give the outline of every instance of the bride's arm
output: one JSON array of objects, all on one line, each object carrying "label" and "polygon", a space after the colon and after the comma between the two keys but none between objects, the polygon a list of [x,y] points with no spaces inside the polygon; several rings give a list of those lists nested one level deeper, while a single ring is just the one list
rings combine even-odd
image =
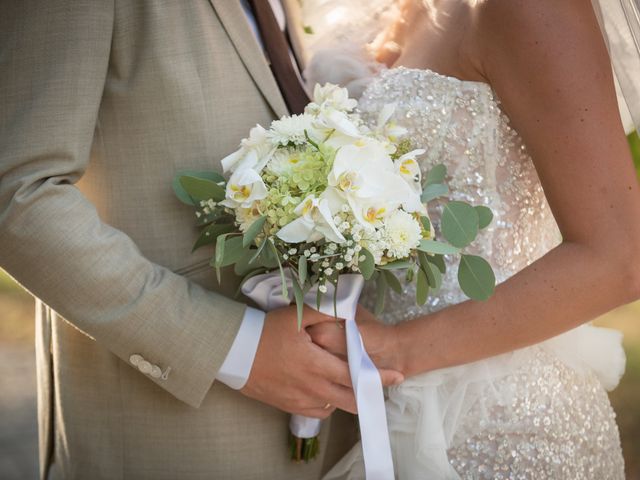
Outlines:
[{"label": "bride's arm", "polygon": [[[640,193],[625,137],[620,123],[608,56],[589,2],[581,0],[556,1],[487,0],[478,12],[478,64],[500,98],[504,109],[523,138],[533,159],[552,210],[563,236],[562,244],[496,288],[495,294],[486,302],[468,301],[395,327],[386,327],[372,321],[372,316],[362,309],[358,318],[367,349],[377,365],[401,370],[408,376],[443,367],[467,363],[536,343],[580,325],[615,307],[640,297]],[[316,340],[334,350],[342,350],[335,334],[326,329],[317,332]]]}]

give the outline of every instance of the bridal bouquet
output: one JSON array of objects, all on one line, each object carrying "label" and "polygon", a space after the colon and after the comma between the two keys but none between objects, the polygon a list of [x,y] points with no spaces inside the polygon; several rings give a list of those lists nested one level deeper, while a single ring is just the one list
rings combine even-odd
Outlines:
[{"label": "bridal bouquet", "polygon": [[[313,100],[301,115],[294,115],[276,120],[266,129],[258,125],[252,129],[237,151],[222,160],[224,175],[214,172],[184,172],[176,176],[173,184],[177,197],[194,208],[201,231],[193,249],[213,243],[216,251],[211,261],[220,281],[220,269],[232,265],[236,274],[244,277],[241,291],[266,309],[296,302],[300,327],[304,303],[342,318],[355,316],[355,308],[362,285],[361,279],[375,281],[377,285],[377,311],[383,310],[386,289],[402,293],[402,280],[416,283],[416,303],[425,304],[430,290],[438,290],[445,272],[444,255],[459,255],[458,279],[461,289],[472,299],[486,299],[493,293],[495,280],[491,267],[484,259],[462,251],[493,218],[488,208],[455,201],[441,204],[440,239],[436,239],[427,209],[430,202],[449,193],[445,183],[446,169],[441,165],[431,168],[424,181],[416,158],[426,152],[405,139],[406,130],[392,121],[393,105],[384,107],[376,125],[366,125],[354,110],[356,103],[344,89],[329,84],[315,87]],[[350,366],[363,432],[363,448],[367,448],[363,423],[368,399],[359,397],[354,375],[358,380],[377,373],[364,350],[353,320],[347,327]],[[294,419],[292,425],[294,434],[306,438],[293,443],[294,457],[306,459],[314,457],[319,421],[313,421],[313,428],[295,428],[303,421]],[[273,304],[274,288],[282,301],[282,305]],[[306,430],[306,435],[298,435],[295,431]]]}]

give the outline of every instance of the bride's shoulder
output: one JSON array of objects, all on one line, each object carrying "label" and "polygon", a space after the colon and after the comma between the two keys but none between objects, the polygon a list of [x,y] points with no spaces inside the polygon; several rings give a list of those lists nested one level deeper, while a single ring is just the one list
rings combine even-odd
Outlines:
[{"label": "bride's shoulder", "polygon": [[535,64],[545,69],[560,65],[580,69],[578,59],[586,57],[594,58],[594,52],[603,63],[606,59],[606,53],[602,47],[602,37],[590,0],[475,0],[473,17],[475,54],[483,65],[499,64],[506,65],[528,63],[531,68]]},{"label": "bride's shoulder", "polygon": [[587,31],[591,33],[599,33],[591,1],[587,0],[565,0],[561,1],[553,0],[472,0],[474,30],[478,41],[504,40],[508,39],[512,41],[525,43],[534,40],[558,41],[577,34],[582,35]]}]

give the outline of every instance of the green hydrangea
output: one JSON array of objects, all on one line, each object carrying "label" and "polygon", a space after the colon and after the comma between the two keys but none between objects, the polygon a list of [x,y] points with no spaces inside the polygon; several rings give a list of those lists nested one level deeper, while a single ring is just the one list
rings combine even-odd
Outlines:
[{"label": "green hydrangea", "polygon": [[294,212],[295,208],[309,195],[320,195],[327,187],[327,180],[336,151],[323,145],[317,147],[308,144],[301,147],[283,147],[276,152],[272,160],[263,173],[263,179],[267,187],[268,193],[267,198],[260,202],[260,210],[267,218],[271,233],[274,234],[283,226],[294,220],[297,216]]}]

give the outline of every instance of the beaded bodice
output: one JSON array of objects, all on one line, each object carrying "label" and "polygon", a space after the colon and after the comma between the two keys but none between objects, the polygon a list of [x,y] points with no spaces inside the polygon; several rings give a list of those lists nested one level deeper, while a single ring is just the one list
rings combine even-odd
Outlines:
[{"label": "beaded bodice", "polygon": [[[432,166],[443,163],[448,169],[447,182],[451,191],[449,199],[466,201],[475,205],[487,205],[494,213],[493,221],[465,251],[480,255],[491,263],[498,282],[502,282],[540,257],[559,243],[560,233],[551,212],[532,161],[521,138],[511,126],[490,86],[486,83],[466,81],[429,71],[400,67],[382,71],[369,85],[360,99],[358,109],[366,121],[374,122],[384,104],[396,103],[395,120],[409,130],[409,136],[416,147],[428,150],[420,159],[423,176]],[[402,295],[390,292],[382,318],[386,322],[395,322],[412,318],[467,299],[457,285],[456,259],[448,259],[447,272],[440,292],[431,295],[427,304],[421,307],[415,306],[415,284],[407,285]],[[436,203],[429,212],[437,234],[440,206]],[[374,291],[364,291],[363,304],[373,303]]]}]

